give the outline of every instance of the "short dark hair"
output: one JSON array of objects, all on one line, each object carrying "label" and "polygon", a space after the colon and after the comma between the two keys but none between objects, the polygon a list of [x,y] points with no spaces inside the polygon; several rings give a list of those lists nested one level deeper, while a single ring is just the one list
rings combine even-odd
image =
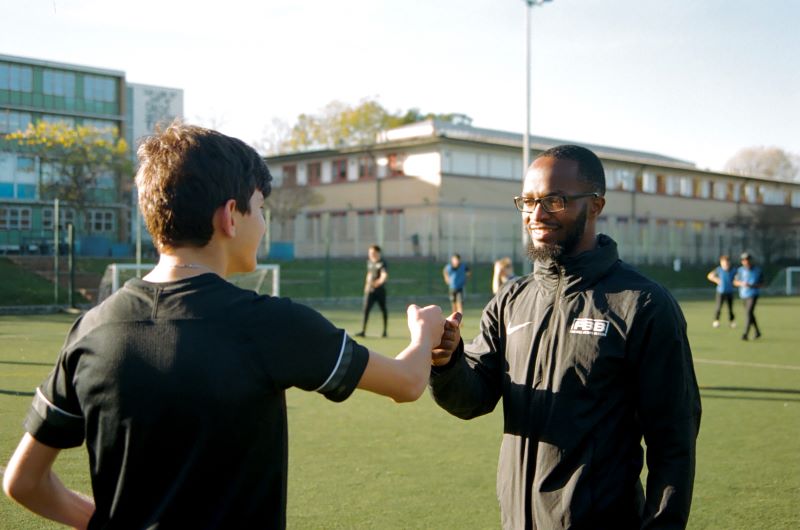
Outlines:
[{"label": "short dark hair", "polygon": [[204,247],[213,235],[212,219],[215,211],[231,199],[235,199],[237,211],[244,214],[250,213],[249,201],[256,189],[266,197],[270,194],[272,177],[266,164],[255,150],[240,140],[209,129],[182,123],[176,120],[164,130],[146,138],[138,148],[139,167],[136,177],[140,208],[147,228],[159,248]]},{"label": "short dark hair", "polygon": [[569,145],[561,145],[548,149],[541,154],[538,158],[548,157],[558,159],[577,161],[579,174],[581,179],[591,184],[595,191],[602,196],[606,191],[606,185],[604,169],[602,163],[595,153],[588,149],[580,146],[567,144]]},{"label": "short dark hair", "polygon": [[382,251],[380,246],[376,244],[374,244],[369,247],[369,248],[379,253],[383,252]]}]

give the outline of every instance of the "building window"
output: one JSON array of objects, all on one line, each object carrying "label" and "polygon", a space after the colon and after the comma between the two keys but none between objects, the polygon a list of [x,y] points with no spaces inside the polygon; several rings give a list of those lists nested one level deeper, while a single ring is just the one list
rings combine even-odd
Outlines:
[{"label": "building window", "polygon": [[31,208],[9,207],[0,207],[0,230],[29,230],[31,227]]},{"label": "building window", "polygon": [[62,124],[67,127],[71,128],[75,128],[75,119],[71,117],[66,116],[50,115],[43,115],[40,120],[51,125]]},{"label": "building window", "polygon": [[16,197],[19,199],[35,199],[37,195],[37,186],[34,184],[26,184],[18,183],[17,186]]},{"label": "building window", "polygon": [[51,70],[45,69],[43,72],[42,87],[44,95],[60,96],[70,98],[75,98],[75,73],[67,72],[56,70]]},{"label": "building window", "polygon": [[287,187],[295,187],[297,184],[297,169],[296,165],[284,165],[282,168],[282,186]]},{"label": "building window", "polygon": [[336,159],[332,161],[332,182],[343,182],[347,180],[347,159]]},{"label": "building window", "polygon": [[311,213],[306,215],[306,239],[310,241],[317,241],[319,238],[321,230],[321,215],[318,213]]},{"label": "building window", "polygon": [[711,194],[711,183],[706,180],[700,180],[699,185],[698,196],[702,198],[706,199],[710,198]]},{"label": "building window", "polygon": [[[59,230],[66,230],[67,223],[75,224],[75,212],[73,209],[65,208],[59,208],[59,216],[60,220],[59,225]],[[54,230],[53,220],[54,208],[44,208],[42,211],[42,228],[45,230]]]},{"label": "building window", "polygon": [[791,206],[793,207],[800,208],[800,191],[793,191],[791,195]]},{"label": "building window", "polygon": [[331,212],[330,217],[330,224],[331,236],[333,241],[344,241],[348,239],[347,220],[346,212]]},{"label": "building window", "polygon": [[376,221],[374,213],[371,209],[367,211],[358,211],[358,236],[361,241],[370,240],[375,237],[376,231],[375,229],[376,225]]},{"label": "building window", "polygon": [[0,63],[0,90],[5,90],[23,92],[32,92],[33,82],[33,72],[31,67],[15,65],[4,63]]},{"label": "building window", "polygon": [[375,161],[372,157],[368,156],[363,156],[358,159],[358,176],[359,180],[370,180],[375,179],[376,175],[376,166]]},{"label": "building window", "polygon": [[750,203],[757,203],[757,190],[755,184],[747,184],[745,187],[745,200]]},{"label": "building window", "polygon": [[728,193],[728,184],[725,182],[713,182],[713,195],[714,199],[719,200],[726,200]]},{"label": "building window", "polygon": [[615,190],[634,191],[636,183],[635,175],[633,171],[627,169],[613,168],[606,172],[606,184],[608,190]]},{"label": "building window", "polygon": [[115,228],[115,217],[113,211],[101,210],[89,210],[86,214],[86,223],[85,227],[90,234],[114,232]]},{"label": "building window", "polygon": [[14,198],[15,193],[14,190],[15,187],[13,182],[0,182],[0,198]]},{"label": "building window", "polygon": [[12,111],[7,111],[3,112],[0,112],[0,134],[5,134],[20,131],[25,131],[32,120],[31,115],[32,114]]},{"label": "building window", "polygon": [[693,181],[692,177],[680,177],[680,195],[687,197],[694,197]]},{"label": "building window", "polygon": [[112,103],[116,102],[116,83],[114,78],[104,77],[89,75],[84,76],[84,97],[86,100]]},{"label": "building window", "polygon": [[385,215],[384,230],[384,236],[386,240],[393,241],[399,241],[401,238],[401,226],[404,213],[402,209],[394,209],[390,210],[387,210]]},{"label": "building window", "polygon": [[25,156],[18,156],[16,159],[16,171],[26,173],[33,173],[35,165],[33,157]]},{"label": "building window", "polygon": [[652,173],[645,173],[643,176],[643,191],[647,193],[656,193],[658,180],[656,175]]},{"label": "building window", "polygon": [[404,156],[399,155],[395,153],[387,155],[388,177],[404,176],[403,166]]},{"label": "building window", "polygon": [[103,120],[83,119],[81,124],[85,127],[89,127],[95,129],[100,132],[102,137],[109,141],[113,141],[114,137],[118,134],[118,128],[115,122],[107,120]]},{"label": "building window", "polygon": [[321,182],[321,162],[312,162],[307,164],[307,181],[308,185],[319,185]]},{"label": "building window", "polygon": [[672,176],[666,176],[666,183],[665,190],[666,194],[671,195],[676,195],[679,193],[680,185],[680,181],[678,177]]},{"label": "building window", "polygon": [[731,183],[730,188],[730,200],[737,202],[741,201],[741,185],[736,183]]}]

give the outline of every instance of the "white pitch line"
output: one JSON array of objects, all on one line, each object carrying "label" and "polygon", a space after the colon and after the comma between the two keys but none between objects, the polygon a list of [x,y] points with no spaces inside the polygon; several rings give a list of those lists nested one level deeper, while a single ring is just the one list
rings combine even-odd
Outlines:
[{"label": "white pitch line", "polygon": [[734,361],[716,360],[695,358],[694,362],[700,363],[713,364],[750,367],[761,368],[783,369],[790,370],[800,370],[800,366],[757,363],[740,362]]}]

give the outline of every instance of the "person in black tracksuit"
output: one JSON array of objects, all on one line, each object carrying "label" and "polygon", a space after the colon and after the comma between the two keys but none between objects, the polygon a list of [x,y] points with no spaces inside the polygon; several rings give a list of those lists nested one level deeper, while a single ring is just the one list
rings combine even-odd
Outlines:
[{"label": "person in black tracksuit", "polygon": [[[479,336],[465,346],[454,321],[448,328],[450,346],[435,350],[430,386],[435,402],[451,413],[465,420],[491,412],[501,398],[503,403],[504,431],[498,467],[497,489],[503,528],[555,529],[564,528],[618,529],[641,528],[685,528],[689,516],[695,467],[695,444],[700,422],[701,407],[684,317],[670,292],[619,260],[616,243],[609,237],[595,234],[595,222],[604,205],[605,180],[601,163],[591,151],[575,146],[561,146],[545,152],[529,168],[522,196],[515,199],[531,238],[529,252],[536,268],[532,274],[507,283],[487,305],[482,316]],[[646,443],[648,471],[646,490],[638,480],[643,466],[642,437]]]},{"label": "person in black tracksuit", "polygon": [[355,334],[356,337],[364,337],[370,312],[375,303],[377,303],[382,313],[383,319],[383,328],[382,337],[387,337],[388,312],[386,299],[387,295],[385,284],[388,279],[388,268],[386,263],[382,256],[381,248],[377,245],[371,245],[368,251],[367,270],[364,289],[364,297],[362,327],[361,331]]}]

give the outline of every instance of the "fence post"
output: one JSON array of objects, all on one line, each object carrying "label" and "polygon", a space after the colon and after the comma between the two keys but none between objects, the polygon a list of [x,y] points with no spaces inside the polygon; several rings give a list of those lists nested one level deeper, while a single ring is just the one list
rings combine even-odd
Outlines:
[{"label": "fence post", "polygon": [[53,216],[54,228],[54,305],[58,305],[59,289],[59,256],[60,236],[59,232],[60,222],[59,199],[55,198],[54,201],[54,212]]},{"label": "fence post", "polygon": [[67,230],[68,252],[68,269],[69,273],[68,290],[68,308],[74,308],[73,292],[74,290],[74,227],[72,223],[67,223]]}]

